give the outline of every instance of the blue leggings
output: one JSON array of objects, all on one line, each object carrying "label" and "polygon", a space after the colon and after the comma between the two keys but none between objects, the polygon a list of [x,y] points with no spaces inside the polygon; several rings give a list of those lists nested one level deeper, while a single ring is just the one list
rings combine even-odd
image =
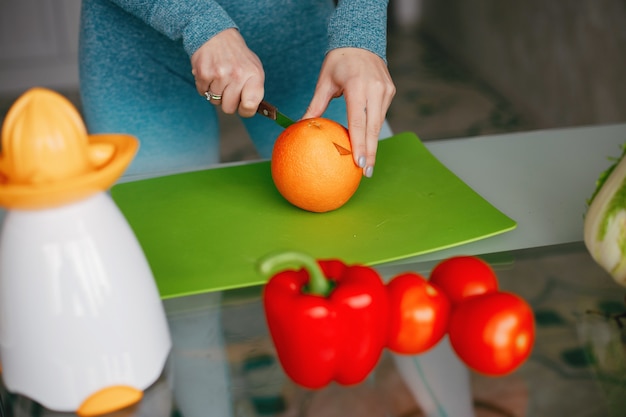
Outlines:
[{"label": "blue leggings", "polygon": [[[127,171],[127,175],[199,169],[219,162],[219,126],[215,107],[196,91],[189,58],[180,43],[171,40],[107,0],[84,0],[81,18],[80,59],[81,95],[85,120],[90,133],[117,132],[133,134],[141,141],[139,153]],[[224,7],[237,24],[248,45],[261,59],[266,73],[265,98],[291,117],[297,119],[303,115],[312,97],[325,52],[327,23],[334,6],[331,0],[301,0],[281,3],[280,13],[263,13],[277,3],[271,0],[256,0],[259,14],[239,13],[239,2],[246,3],[245,11],[250,9],[250,0],[229,0]],[[269,119],[257,115],[242,120],[259,154],[264,158],[270,158],[274,141],[282,129]],[[324,115],[346,125],[347,121],[344,99],[334,99]]]}]

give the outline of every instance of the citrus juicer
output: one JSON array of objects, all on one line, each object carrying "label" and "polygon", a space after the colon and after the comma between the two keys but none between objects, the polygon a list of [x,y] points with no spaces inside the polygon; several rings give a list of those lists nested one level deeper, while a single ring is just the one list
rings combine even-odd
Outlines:
[{"label": "citrus juicer", "polygon": [[141,401],[143,391],[160,377],[171,347],[171,341],[163,308],[151,270],[135,236],[125,219],[106,191],[121,175],[136,153],[138,142],[134,137],[122,134],[88,135],[80,115],[70,102],[60,95],[47,89],[35,88],[23,94],[9,110],[2,128],[2,151],[0,155],[0,206],[7,210],[0,236],[0,357],[3,379],[8,390],[31,398],[50,410],[75,412],[82,416],[94,416],[118,410]]}]

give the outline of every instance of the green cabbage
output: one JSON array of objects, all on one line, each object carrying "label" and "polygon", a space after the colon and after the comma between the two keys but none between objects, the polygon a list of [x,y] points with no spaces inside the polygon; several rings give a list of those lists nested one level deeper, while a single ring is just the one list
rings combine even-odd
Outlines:
[{"label": "green cabbage", "polygon": [[586,247],[594,260],[603,268],[621,285],[626,286],[626,157],[626,145],[622,145],[621,157],[613,160],[613,164],[600,176],[596,183],[596,189],[587,202],[589,206],[584,219],[584,239]]}]

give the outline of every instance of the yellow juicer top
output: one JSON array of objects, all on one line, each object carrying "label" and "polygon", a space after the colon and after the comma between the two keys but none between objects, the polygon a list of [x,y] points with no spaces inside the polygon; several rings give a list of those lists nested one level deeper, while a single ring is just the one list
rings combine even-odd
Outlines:
[{"label": "yellow juicer top", "polygon": [[2,127],[0,162],[0,206],[10,209],[39,209],[59,206],[79,200],[108,189],[122,174],[137,152],[139,142],[135,137],[125,134],[105,134],[89,135],[77,109],[62,95],[44,88],[32,88],[17,99],[8,112]]}]

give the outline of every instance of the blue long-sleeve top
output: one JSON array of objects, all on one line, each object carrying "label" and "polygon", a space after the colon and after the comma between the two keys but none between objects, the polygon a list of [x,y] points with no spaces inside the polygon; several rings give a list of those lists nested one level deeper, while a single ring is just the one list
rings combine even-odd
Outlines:
[{"label": "blue long-sleeve top", "polygon": [[[186,52],[190,56],[208,40],[225,29],[238,28],[237,24],[216,0],[110,0],[120,7],[143,21],[172,40],[181,41]],[[339,0],[328,26],[328,40],[327,51],[342,47],[354,47],[368,50],[386,60],[386,25],[388,0]],[[258,13],[258,7],[254,6],[255,0],[250,0],[250,13]],[[276,1],[276,7],[280,7],[280,2]]]}]

